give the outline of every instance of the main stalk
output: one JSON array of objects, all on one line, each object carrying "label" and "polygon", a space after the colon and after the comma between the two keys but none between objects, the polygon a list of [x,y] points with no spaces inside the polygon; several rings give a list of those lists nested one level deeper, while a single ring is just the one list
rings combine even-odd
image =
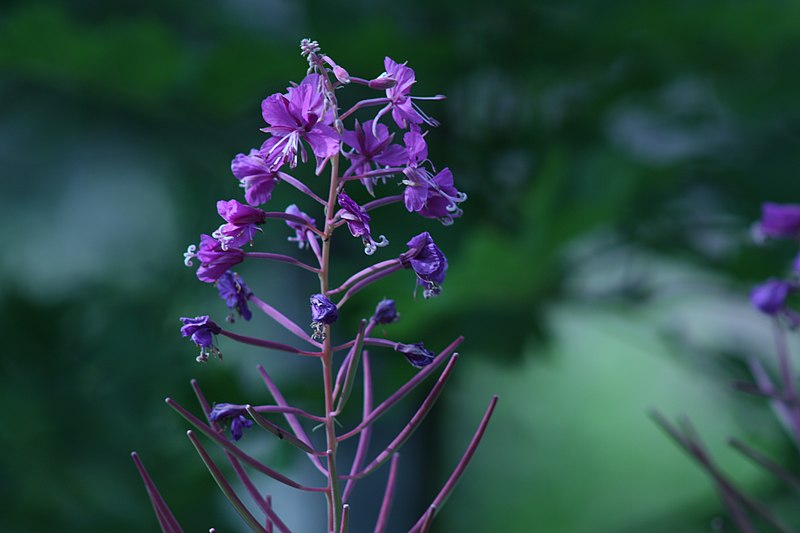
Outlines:
[{"label": "main stalk", "polygon": [[[331,326],[327,325],[321,360],[322,364],[325,402],[325,421],[327,448],[328,474],[328,489],[326,493],[328,504],[328,530],[335,533],[340,533],[339,529],[342,500],[337,476],[336,459],[337,441],[334,414],[333,383],[333,356],[331,334]],[[337,154],[331,160],[331,177],[326,209],[324,234],[322,246],[322,262],[319,275],[321,294],[327,295],[329,287],[329,265],[331,244],[334,227],[333,223],[339,183],[338,169],[339,155]]]}]

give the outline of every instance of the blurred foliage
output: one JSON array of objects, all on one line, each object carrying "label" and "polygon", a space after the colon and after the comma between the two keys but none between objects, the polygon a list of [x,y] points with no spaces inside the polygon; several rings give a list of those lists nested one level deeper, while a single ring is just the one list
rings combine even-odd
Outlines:
[{"label": "blurred foliage", "polygon": [[[430,230],[451,261],[443,298],[414,302],[409,276],[381,282],[353,302],[350,327],[384,295],[397,298],[403,318],[390,335],[440,348],[463,331],[467,336],[455,390],[408,453],[405,488],[396,516],[418,513],[453,461],[443,450],[460,447],[490,393],[504,392],[487,444],[441,519],[441,531],[479,523],[498,531],[529,531],[530,519],[549,531],[653,530],[701,531],[720,508],[701,475],[652,428],[644,414],[646,396],[624,386],[666,373],[698,390],[724,385],[744,348],[720,345],[726,330],[703,346],[707,357],[732,361],[684,371],[674,358],[686,348],[658,329],[638,352],[650,354],[639,366],[605,358],[636,330],[621,327],[593,347],[592,388],[574,350],[592,344],[579,326],[558,305],[593,305],[585,325],[596,333],[621,316],[647,331],[653,324],[635,317],[667,308],[657,292],[662,285],[628,277],[597,294],[575,289],[575,283],[629,269],[626,259],[598,266],[595,253],[576,253],[588,241],[605,250],[625,245],[708,273],[744,307],[747,284],[783,270],[787,248],[756,250],[747,244],[747,230],[762,200],[795,201],[800,197],[800,71],[800,4],[782,1],[530,1],[352,2],[238,0],[222,2],[7,1],[0,9],[0,158],[3,170],[0,218],[9,242],[0,256],[0,319],[6,351],[0,366],[0,389],[6,430],[0,433],[0,491],[4,530],[150,531],[156,524],[128,454],[135,447],[188,531],[237,526],[182,435],[183,423],[161,403],[167,394],[191,406],[190,377],[199,377],[212,400],[229,401],[262,390],[250,369],[263,354],[227,354],[225,363],[196,367],[192,347],[177,336],[177,315],[225,312],[211,287],[202,286],[180,264],[180,251],[200,233],[218,225],[213,202],[241,192],[228,170],[231,157],[261,143],[259,101],[304,74],[296,46],[301,37],[311,36],[352,73],[380,74],[384,54],[407,61],[417,70],[417,94],[446,93],[450,100],[426,107],[443,125],[428,136],[434,163],[451,168],[470,199],[454,228]],[[713,421],[715,409],[749,413],[713,433],[755,430],[764,412],[726,397],[682,405],[667,389],[656,400]],[[403,248],[404,237],[431,225],[389,207],[375,216],[374,227],[394,240],[388,254]],[[294,317],[305,317],[303,302],[288,301],[303,283],[278,266],[259,284]],[[286,394],[313,404],[316,373],[275,358]],[[641,442],[634,462],[650,493],[637,514],[620,513],[607,498],[628,498],[633,486],[630,449]],[[377,361],[382,391],[408,376],[402,361]],[[367,263],[356,243],[341,241],[346,260],[337,276]],[[757,430],[766,447],[796,462],[774,430]],[[753,475],[744,482],[778,503],[786,494]],[[567,368],[542,384],[540,360]],[[284,187],[273,201],[280,206],[297,199]],[[509,480],[521,475],[525,493],[513,489]],[[536,460],[538,442],[550,452]],[[593,396],[569,395],[580,386]]]}]

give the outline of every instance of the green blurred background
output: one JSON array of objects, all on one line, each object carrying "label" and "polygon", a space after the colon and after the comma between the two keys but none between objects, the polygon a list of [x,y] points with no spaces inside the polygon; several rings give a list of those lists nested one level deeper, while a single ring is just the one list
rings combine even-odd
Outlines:
[{"label": "green blurred background", "polygon": [[[730,391],[730,380],[745,377],[743,357],[772,358],[768,322],[746,305],[750,284],[784,271],[792,247],[755,248],[748,230],[764,200],[791,202],[800,199],[800,4],[786,1],[442,1],[436,2],[240,0],[202,1],[5,1],[0,9],[0,221],[8,241],[0,256],[0,320],[4,350],[0,362],[0,512],[3,531],[144,531],[158,528],[128,453],[136,448],[187,531],[243,531],[183,434],[187,425],[162,403],[167,394],[195,410],[188,379],[198,377],[210,401],[267,402],[253,365],[264,363],[294,402],[318,410],[319,371],[314,364],[221,342],[226,359],[197,366],[194,346],[179,337],[177,316],[209,313],[221,320],[227,311],[213,290],[180,264],[184,247],[219,224],[213,202],[241,196],[228,167],[233,156],[263,142],[260,100],[305,74],[296,43],[310,36],[352,74],[371,77],[381,73],[384,54],[409,63],[417,72],[416,95],[447,93],[449,100],[424,105],[443,125],[428,135],[432,161],[453,170],[460,188],[469,194],[464,217],[447,229],[391,207],[375,212],[373,228],[393,241],[384,257],[399,252],[408,236],[428,228],[451,260],[444,292],[437,301],[414,300],[408,272],[380,283],[353,301],[342,326],[350,329],[383,295],[397,299],[404,320],[386,330],[391,337],[440,349],[461,332],[467,337],[456,374],[438,406],[404,452],[392,531],[407,530],[447,478],[493,392],[501,399],[483,446],[434,526],[435,531],[574,532],[696,532],[729,527],[709,481],[647,418],[648,408],[690,417],[728,474],[795,524],[800,522],[789,493],[726,447],[725,436],[737,435],[796,469],[798,459],[763,403]],[[254,290],[302,323],[314,281],[283,266],[245,265],[239,270]],[[322,499],[269,486],[279,511],[297,531],[320,531]],[[314,481],[303,460],[258,431],[249,432],[243,446],[286,473]],[[370,530],[386,471],[355,493],[353,531]],[[406,362],[373,356],[379,398],[412,374]],[[379,426],[372,453],[391,439],[422,396],[417,395]],[[356,242],[342,238],[338,276],[367,264]],[[237,331],[284,339],[268,320],[258,317]],[[283,226],[272,225],[260,242],[290,253]],[[276,210],[299,198],[283,185],[271,202]]]}]

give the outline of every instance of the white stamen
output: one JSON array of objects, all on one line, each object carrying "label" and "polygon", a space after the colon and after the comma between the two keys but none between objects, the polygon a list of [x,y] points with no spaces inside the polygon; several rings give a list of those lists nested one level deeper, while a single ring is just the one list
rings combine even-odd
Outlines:
[{"label": "white stamen", "polygon": [[192,259],[196,257],[197,246],[193,244],[188,246],[187,251],[183,254],[184,258],[184,264],[188,267],[192,267],[193,265]]}]

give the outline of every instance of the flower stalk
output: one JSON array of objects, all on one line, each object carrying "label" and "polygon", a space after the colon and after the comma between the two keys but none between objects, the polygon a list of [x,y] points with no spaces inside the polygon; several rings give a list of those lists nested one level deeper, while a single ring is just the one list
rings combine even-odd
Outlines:
[{"label": "flower stalk", "polygon": [[[187,267],[198,261],[197,279],[215,286],[229,310],[227,321],[254,319],[251,306],[311,348],[303,349],[270,339],[247,336],[220,326],[208,315],[182,318],[181,334],[200,347],[199,363],[222,357],[221,340],[255,346],[274,352],[320,359],[323,413],[310,413],[289,403],[263,365],[256,366],[274,404],[208,402],[196,380],[192,383],[204,420],[168,397],[165,402],[193,427],[186,435],[216,482],[246,525],[255,531],[290,531],[274,509],[271,495],[262,493],[244,469],[245,465],[281,484],[309,493],[325,495],[326,533],[344,533],[351,519],[350,501],[358,481],[391,460],[389,479],[377,516],[376,532],[387,528],[398,475],[398,450],[415,432],[441,395],[459,357],[455,350],[463,340],[460,336],[436,356],[417,339],[397,341],[373,335],[375,325],[389,325],[401,318],[392,299],[381,300],[372,317],[362,317],[355,333],[336,326],[344,305],[373,283],[406,269],[425,298],[440,296],[449,263],[427,231],[408,239],[406,251],[393,258],[383,258],[350,274],[337,286],[331,283],[334,272],[334,234],[343,226],[362,243],[365,255],[379,254],[389,239],[373,233],[371,210],[401,202],[410,213],[448,225],[463,214],[458,205],[467,198],[454,187],[452,172],[446,168],[437,174],[428,156],[422,127],[439,125],[416,104],[410,90],[416,81],[413,69],[386,57],[382,74],[374,78],[352,76],[310,39],[301,41],[301,53],[310,66],[306,78],[261,102],[268,137],[259,148],[234,156],[230,169],[244,191],[244,200],[220,200],[215,206],[224,223],[189,247],[184,255]],[[308,330],[276,306],[255,294],[233,268],[257,266],[266,261],[289,264],[317,277],[320,292],[305,297],[310,305],[311,322]],[[319,486],[298,483],[242,450],[236,443],[259,428],[303,453],[325,480]],[[391,442],[369,462],[367,457],[374,424],[447,361],[446,365],[412,417]],[[376,407],[370,356],[406,360],[416,372]],[[283,221],[293,233],[288,238],[303,253],[311,253],[316,266],[298,257],[255,248],[266,233],[261,227],[268,220]],[[495,398],[455,472],[415,528],[427,529],[472,456],[494,408]],[[274,190],[283,182],[305,196],[321,213],[311,216],[292,203],[283,211],[263,211],[259,206],[270,201]],[[163,531],[180,531],[179,526],[136,456],[134,456]],[[337,418],[343,414],[356,385],[359,368],[363,377],[362,419],[350,431],[339,430]],[[352,82],[383,93],[381,97],[364,99],[340,115],[336,93]],[[243,499],[201,442],[201,435],[220,447],[248,498]],[[328,167],[327,196],[319,195],[313,181],[307,183],[292,175],[297,166],[308,161],[313,155],[317,181]],[[339,449],[346,440],[359,436],[350,470],[341,467]],[[349,129],[343,120],[379,105],[378,113]],[[305,426],[313,422],[324,429],[324,443],[314,445]],[[380,194],[389,181],[405,188],[401,194]],[[359,204],[362,187],[372,200]],[[386,123],[391,119],[402,133],[392,132]],[[270,419],[282,415],[289,428]],[[339,351],[348,351],[337,363]]]}]

